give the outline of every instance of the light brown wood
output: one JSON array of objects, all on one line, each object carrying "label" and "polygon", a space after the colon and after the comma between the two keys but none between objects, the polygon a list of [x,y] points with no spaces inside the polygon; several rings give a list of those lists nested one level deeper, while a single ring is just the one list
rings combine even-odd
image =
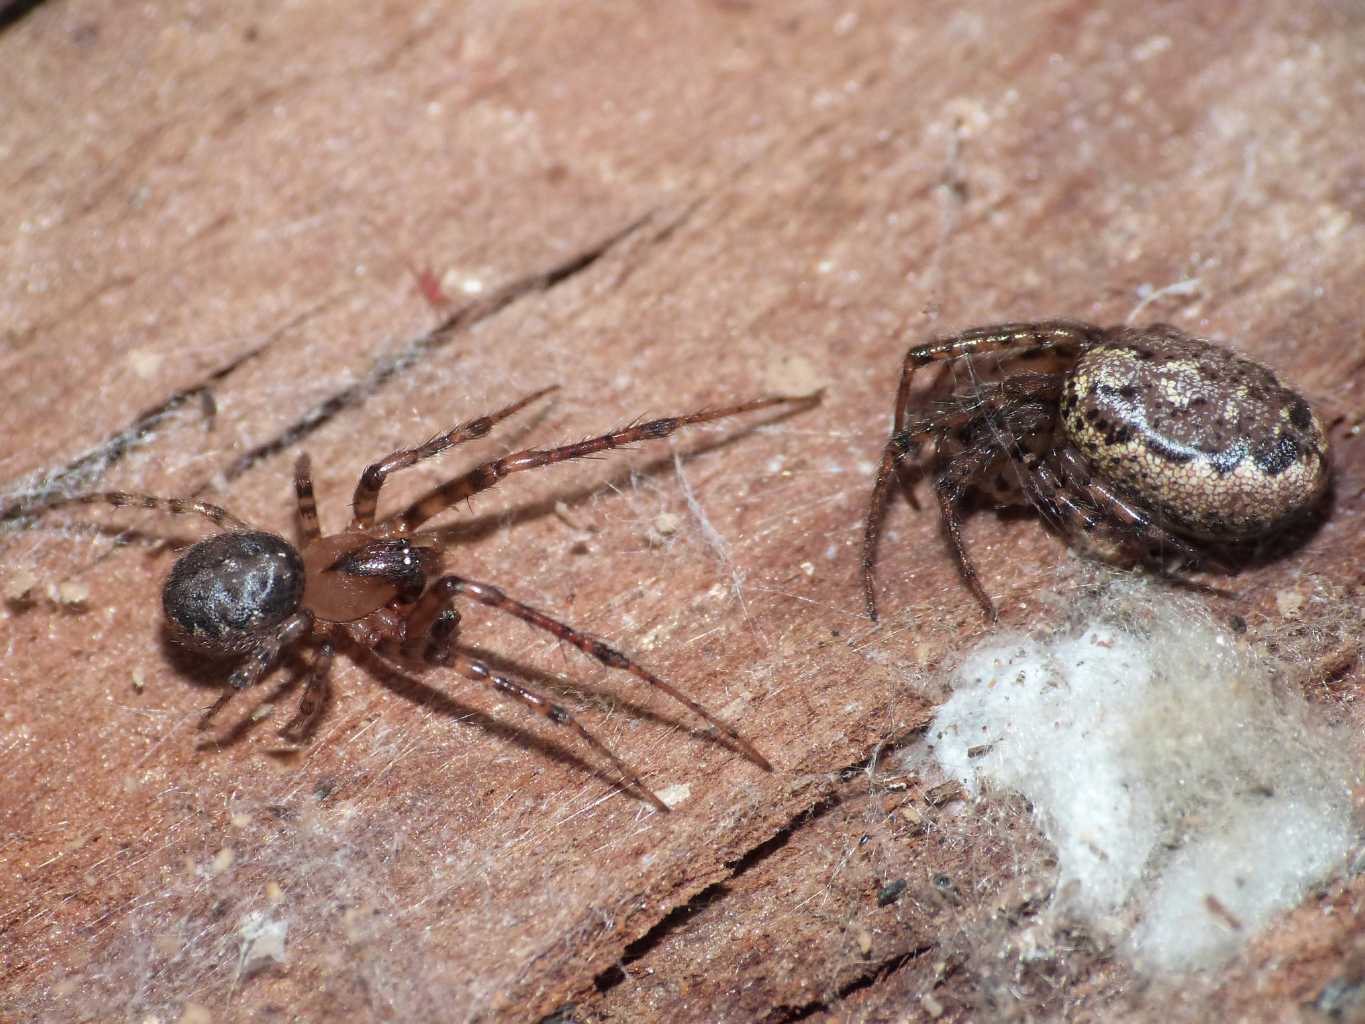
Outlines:
[{"label": "light brown wood", "polygon": [[[52,0],[0,32],[0,504],[42,483],[202,496],[267,529],[292,529],[292,460],[309,451],[325,526],[339,530],[365,464],[552,383],[563,391],[484,441],[393,477],[381,504],[391,510],[481,454],[578,439],[631,421],[781,391],[829,388],[821,408],[785,419],[726,422],[596,462],[519,475],[448,518],[451,567],[604,637],[739,726],[777,766],[769,776],[706,735],[675,705],[483,608],[465,608],[464,641],[538,685],[589,695],[575,712],[679,806],[654,816],[570,739],[448,673],[405,682],[339,656],[319,738],[303,752],[279,752],[288,705],[251,724],[280,675],[220,716],[231,742],[203,747],[193,725],[226,673],[190,661],[162,640],[158,589],[174,553],[152,541],[201,537],[197,524],[115,512],[57,517],[0,537],[5,593],[36,587],[0,617],[0,1017],[30,1020],[248,1020],[534,1020],[572,1002],[581,1021],[909,1020],[993,1013],[1004,983],[951,951],[989,899],[931,900],[926,877],[988,877],[1005,841],[969,850],[907,825],[854,767],[929,719],[935,666],[987,629],[944,548],[936,515],[892,508],[880,562],[882,626],[865,621],[857,577],[862,521],[905,347],[924,336],[1002,319],[1170,320],[1268,362],[1336,419],[1336,508],[1291,558],[1247,569],[1223,609],[1284,644],[1303,625],[1275,597],[1293,585],[1323,623],[1360,596],[1365,464],[1362,448],[1365,18],[1347,3],[802,3],[137,5]],[[1281,1020],[1359,962],[1360,882],[1289,918],[1225,974],[1180,994],[1145,993],[1121,964],[1080,959],[1065,968],[1066,994],[1023,987],[1025,1010],[1099,1020],[1161,1016]],[[977,515],[967,526],[984,582],[1010,623],[1031,622],[1041,593],[1069,594],[1086,573],[1037,522]],[[1354,723],[1362,672],[1349,635],[1315,633],[1328,681],[1313,696]],[[284,963],[251,974],[243,943],[255,916],[288,923]],[[118,547],[70,522],[134,525],[143,541]],[[879,909],[877,888],[905,876],[911,897]]]}]

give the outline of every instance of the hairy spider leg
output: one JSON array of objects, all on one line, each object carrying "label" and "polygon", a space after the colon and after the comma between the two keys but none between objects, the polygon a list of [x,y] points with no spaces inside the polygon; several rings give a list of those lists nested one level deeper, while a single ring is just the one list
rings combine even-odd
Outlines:
[{"label": "hairy spider leg", "polygon": [[534,608],[509,597],[497,587],[446,574],[433,584],[431,592],[449,596],[465,595],[480,603],[506,613],[571,644],[609,668],[625,670],[640,680],[672,697],[729,739],[732,744],[751,761],[765,770],[772,771],[771,763],[731,726],[714,716],[680,690],[649,672],[625,655],[598,639],[582,633],[570,626],[554,619]]},{"label": "hairy spider leg", "polygon": [[[966,453],[954,459],[939,479],[941,508],[952,546],[969,587],[992,619],[996,617],[995,606],[982,589],[961,537],[956,507],[967,487],[989,467],[989,462],[1007,452],[1023,493],[1043,517],[1061,532],[1086,533],[1102,527],[1116,530],[1126,527],[1152,547],[1168,547],[1194,563],[1206,560],[1199,550],[1164,528],[1105,483],[1094,478],[1080,453],[1069,447],[1050,459],[1026,450],[1020,440],[1045,427],[1053,419],[1048,405],[1020,396],[997,411],[976,412],[976,420],[989,415],[990,435]],[[1011,393],[1022,396],[1032,390],[1037,398],[1050,398],[1046,375],[1039,375],[1035,382],[986,382],[992,398]]]},{"label": "hairy spider leg", "polygon": [[374,525],[378,499],[382,486],[389,475],[437,455],[457,445],[487,436],[496,424],[557,389],[557,385],[539,390],[495,412],[456,426],[449,431],[412,448],[401,449],[366,468],[358,481],[353,500],[354,516],[350,527],[352,531],[366,530]]},{"label": "hairy spider leg", "polygon": [[316,649],[295,715],[282,732],[287,736],[306,737],[311,733],[324,702],[323,698],[327,691],[331,665],[335,654],[335,642],[330,629]]},{"label": "hairy spider leg", "polygon": [[454,669],[470,679],[488,684],[498,693],[511,697],[556,724],[570,726],[582,740],[608,760],[633,789],[645,796],[656,809],[667,813],[669,809],[627,764],[587,730],[565,709],[524,685],[513,681],[495,672],[486,663],[453,648],[459,616],[453,606],[454,592],[437,581],[408,612],[403,624],[403,641],[401,652],[404,657],[412,658],[425,641],[426,647],[420,659],[429,664]]},{"label": "hairy spider leg", "polygon": [[[868,616],[874,623],[878,618],[875,594],[875,562],[885,503],[892,476],[896,476],[903,490],[913,484],[913,478],[901,472],[900,463],[906,453],[902,439],[915,371],[925,365],[962,356],[1017,349],[1020,359],[1051,352],[1065,358],[1072,358],[1084,347],[1093,343],[1100,333],[1098,329],[1072,321],[1055,320],[1035,323],[1013,323],[975,328],[909,349],[904,358],[896,396],[891,433],[884,447],[870,503],[864,534],[864,546],[862,563],[865,605]],[[914,497],[907,492],[907,500],[915,506]]]},{"label": "hairy spider leg", "polygon": [[684,426],[727,418],[744,413],[781,405],[815,405],[824,393],[819,391],[810,395],[769,397],[713,410],[703,410],[686,415],[652,420],[578,442],[544,450],[528,449],[483,464],[435,488],[403,511],[381,523],[399,534],[413,530],[447,508],[490,488],[511,473],[534,469],[623,447],[642,441],[665,438]]},{"label": "hairy spider leg", "polygon": [[405,659],[439,665],[448,664],[460,618],[459,613],[455,610],[453,597],[436,586],[428,588],[407,612],[404,621],[404,635],[399,654]]},{"label": "hairy spider leg", "polygon": [[[1058,454],[1056,461],[1066,481],[1086,492],[1097,508],[1105,512],[1115,521],[1128,528],[1153,549],[1170,549],[1176,551],[1188,564],[1209,565],[1227,573],[1231,569],[1164,527],[1108,484],[1094,478],[1082,455],[1075,448],[1067,447]],[[1062,482],[1044,466],[1043,482],[1059,490]]]},{"label": "hairy spider leg", "polygon": [[1071,492],[1066,489],[1048,462],[1029,452],[1021,456],[1025,470],[1017,475],[1026,497],[1044,520],[1060,532],[1087,534],[1099,527],[1102,521],[1099,511],[1093,503],[1082,498],[1079,493]]},{"label": "hairy spider leg", "polygon": [[247,531],[252,529],[250,525],[220,506],[200,501],[183,498],[169,498],[117,491],[87,493],[40,503],[28,511],[39,512],[75,504],[107,504],[117,508],[133,507],[179,515],[196,514],[207,518],[221,529],[232,531]]},{"label": "hairy spider leg", "polygon": [[305,544],[321,538],[321,530],[317,504],[311,475],[311,462],[307,453],[301,453],[295,462],[294,479],[301,538]]},{"label": "hairy spider leg", "polygon": [[644,796],[660,812],[668,812],[669,808],[644,782],[640,776],[605,745],[597,739],[566,710],[539,693],[494,671],[485,663],[462,652],[455,651],[450,654],[447,664],[469,679],[489,685],[496,692],[519,702],[528,709],[555,724],[571,728],[579,738],[609,762],[631,787]]},{"label": "hairy spider leg", "polygon": [[[928,416],[901,433],[906,442],[916,434],[937,433],[941,444],[956,429],[978,423],[988,429],[969,449],[951,458],[935,481],[946,531],[964,579],[989,617],[996,618],[996,607],[985,591],[962,538],[957,508],[967,489],[989,469],[991,463],[1007,455],[1023,493],[1042,516],[1061,532],[1088,532],[1110,524],[1105,515],[1154,546],[1168,546],[1189,560],[1202,561],[1204,556],[1190,544],[1166,530],[1107,485],[1094,478],[1080,453],[1068,447],[1051,461],[1025,449],[1021,440],[1046,427],[1053,417],[1046,400],[1054,397],[1060,375],[1036,375],[1030,380],[1012,379],[980,385],[985,408],[946,410],[939,416]],[[1011,396],[1003,405],[995,406],[1004,396]],[[1067,483],[1079,493],[1068,492]]]},{"label": "hairy spider leg", "polygon": [[[1054,373],[1028,373],[997,381],[976,381],[969,405],[961,401],[944,402],[932,413],[910,422],[898,396],[895,427],[883,451],[865,523],[861,569],[866,613],[873,622],[877,621],[875,567],[886,498],[894,475],[909,503],[918,509],[910,490],[917,479],[905,472],[905,460],[919,453],[914,437],[935,433],[943,436],[967,426],[989,412],[989,407],[1001,403],[1018,407],[1057,395],[1063,375]],[[983,592],[969,561],[958,558],[974,594],[981,600]],[[902,390],[908,398],[910,376],[914,370],[910,357],[920,349],[912,349],[903,370]],[[993,619],[995,615],[993,604],[988,599],[983,602]],[[1059,321],[1052,325],[1058,329],[1079,326]],[[954,352],[937,358],[950,359],[966,353]],[[955,528],[950,528],[950,540],[958,536]],[[986,333],[976,330],[957,337]],[[955,339],[934,344],[942,348]],[[987,344],[983,340],[971,339],[978,345]],[[955,539],[955,548],[960,549],[960,543]],[[1012,325],[1023,328],[1031,325]],[[1036,325],[1041,329],[1050,325]]]},{"label": "hairy spider leg", "polygon": [[[1053,418],[1048,406],[1030,397],[1020,397],[999,407],[992,405],[976,412],[958,431],[958,440],[972,440],[968,448],[946,460],[935,478],[935,489],[945,530],[964,580],[990,619],[997,619],[996,607],[984,588],[961,533],[961,518],[957,510],[967,491],[995,462],[1006,459],[1015,466],[1020,485],[1028,496],[1031,480],[1017,469],[1025,454],[1018,440],[1047,426]],[[939,451],[947,444],[949,430],[931,417],[920,424],[919,433],[935,433]],[[1043,394],[1049,383],[1040,377],[1035,388]],[[1050,512],[1030,495],[1030,499],[1045,516]],[[967,433],[977,423],[984,428],[974,435]],[[1021,387],[1019,392],[1027,394],[1027,388]]]},{"label": "hairy spider leg", "polygon": [[[875,623],[879,617],[876,605],[875,578],[875,567],[877,548],[881,532],[882,520],[886,497],[893,475],[899,476],[897,467],[905,456],[911,452],[909,432],[894,431],[884,447],[870,502],[869,511],[864,526],[864,538],[862,558],[862,573],[865,609],[870,619]],[[909,494],[906,481],[901,479],[903,493]]]},{"label": "hairy spider leg", "polygon": [[295,613],[278,625],[271,634],[247,653],[243,661],[233,672],[228,680],[228,685],[223,694],[200,718],[198,728],[204,729],[235,694],[256,684],[282,651],[296,643],[311,632],[315,621],[312,613],[304,609]]},{"label": "hairy spider leg", "polygon": [[451,659],[460,618],[458,611],[453,606],[453,600],[448,599],[439,607],[438,612],[426,630],[427,646],[423,656],[430,664],[449,665]]},{"label": "hairy spider leg", "polygon": [[1022,439],[1052,428],[1054,416],[1051,406],[1044,400],[1057,383],[1041,375],[1031,384],[1023,381],[1018,389],[1000,388],[1000,395],[1015,389],[1022,396],[999,406],[991,405],[977,414],[972,423],[980,423],[982,428],[973,445],[964,452],[949,459],[936,479],[942,517],[962,574],[988,617],[994,622],[998,617],[997,609],[982,585],[961,535],[961,523],[957,508],[966,492],[997,460],[1006,459],[1012,468],[1018,486],[1042,516],[1061,528],[1060,520],[1064,515],[1093,516],[1093,509],[1088,511],[1077,501],[1060,489],[1055,492],[1055,502],[1046,502],[1035,485],[1036,481],[1025,469],[1037,461],[1037,457],[1025,449]]},{"label": "hairy spider leg", "polygon": [[295,613],[279,625],[269,637],[262,641],[238,668],[230,676],[228,682],[231,689],[240,690],[249,688],[257,682],[282,649],[294,644],[310,632],[314,623],[313,613],[305,609]]},{"label": "hairy spider leg", "polygon": [[962,576],[972,593],[993,621],[997,616],[995,605],[985,590],[974,564],[968,554],[961,533],[961,521],[957,508],[973,479],[999,457],[999,452],[992,447],[983,446],[955,459],[945,471],[935,479],[935,491],[940,507],[942,520]]},{"label": "hairy spider leg", "polygon": [[[1004,380],[974,380],[971,393],[958,394],[936,401],[927,412],[907,417],[907,422],[900,433],[907,440],[928,434],[955,436],[965,443],[967,438],[963,431],[983,422],[990,423],[989,417],[993,415],[996,425],[992,430],[1004,450],[1009,447],[1006,434],[999,425],[1007,422],[1018,429],[1032,429],[1046,425],[1031,413],[1029,418],[1038,422],[1025,423],[1019,413],[1026,407],[1054,401],[1060,396],[1064,373],[1030,373],[1014,375]],[[908,444],[909,454],[915,454],[917,446]]]},{"label": "hairy spider leg", "polygon": [[1017,349],[1018,358],[1033,358],[1050,352],[1065,358],[1073,358],[1102,335],[1102,329],[1072,321],[1054,320],[1034,323],[1011,323],[974,328],[952,336],[910,348],[904,359],[897,393],[892,432],[900,429],[910,398],[911,385],[916,369],[927,364],[966,355],[975,355]]},{"label": "hairy spider leg", "polygon": [[[921,468],[917,462],[909,461],[917,455],[917,451],[912,449],[899,454],[894,463],[900,492],[908,505],[916,512],[921,511],[921,506],[915,494],[915,487],[922,477]],[[952,361],[944,361],[927,391],[932,394],[941,392],[953,366]]]},{"label": "hairy spider leg", "polygon": [[[1159,556],[1168,550],[1177,551],[1184,565],[1205,565],[1227,573],[1232,571],[1230,567],[1168,530],[1108,485],[1092,477],[1079,451],[1069,448],[1045,461],[1030,455],[1029,498],[1059,530],[1088,533],[1099,527],[1125,541],[1133,540],[1146,547],[1149,556]],[[1155,572],[1170,584],[1227,596],[1227,592],[1184,579],[1171,569],[1164,558],[1152,557]],[[1085,499],[1067,494],[1068,485],[1085,493]],[[1060,478],[1054,464],[1062,471]]]}]

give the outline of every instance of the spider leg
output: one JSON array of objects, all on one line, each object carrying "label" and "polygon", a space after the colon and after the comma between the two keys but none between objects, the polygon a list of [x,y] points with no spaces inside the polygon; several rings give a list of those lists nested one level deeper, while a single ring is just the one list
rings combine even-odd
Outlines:
[{"label": "spider leg", "polygon": [[295,715],[282,732],[287,736],[305,737],[311,733],[323,704],[323,699],[326,695],[331,665],[335,654],[335,643],[330,631],[319,645],[310,666],[302,695]]},{"label": "spider leg", "polygon": [[295,465],[295,487],[301,538],[305,543],[321,538],[321,531],[316,499],[311,476],[311,463],[308,455],[304,453],[299,455]]},{"label": "spider leg", "polygon": [[350,529],[356,531],[370,528],[374,523],[379,493],[387,477],[395,472],[437,455],[452,447],[488,435],[496,424],[558,388],[554,385],[537,391],[495,412],[456,426],[449,431],[412,448],[398,450],[384,459],[369,466],[362,474],[357,484],[353,500],[354,515]]},{"label": "spider leg", "polygon": [[[864,539],[862,559],[862,575],[865,609],[871,621],[876,622],[879,618],[876,603],[875,570],[877,551],[884,519],[886,497],[894,474],[907,500],[913,507],[918,508],[911,489],[915,481],[910,478],[903,460],[918,455],[918,447],[913,438],[928,433],[944,434],[934,418],[926,418],[918,423],[892,434],[885,447],[876,479],[864,528]],[[976,578],[968,560],[965,567],[970,571],[970,578]],[[954,513],[952,532],[956,531],[957,518]],[[954,504],[960,499],[960,495],[952,499]],[[978,584],[973,587],[974,592],[980,589]],[[960,538],[955,546],[961,549]],[[940,496],[940,508],[944,499]]]},{"label": "spider leg", "polygon": [[747,758],[765,770],[772,771],[771,763],[731,726],[717,718],[680,690],[651,673],[620,652],[601,641],[560,622],[529,606],[509,597],[497,587],[448,575],[436,581],[431,590],[451,596],[463,594],[485,605],[507,613],[576,647],[609,668],[625,670],[647,684],[669,695],[721,733]]},{"label": "spider leg", "polygon": [[[875,591],[875,565],[886,497],[894,472],[908,501],[917,508],[910,491],[914,483],[904,462],[918,453],[915,437],[935,433],[941,440],[955,434],[965,443],[983,446],[982,454],[970,463],[971,471],[981,473],[993,459],[1010,450],[1016,437],[1038,430],[1047,417],[1039,404],[1055,397],[1061,388],[1061,374],[1019,374],[1000,381],[976,382],[969,402],[962,400],[943,401],[930,413],[905,423],[904,410],[898,410],[899,429],[891,435],[884,449],[865,523],[862,568],[865,607],[871,621],[878,621]],[[976,579],[975,571],[962,548],[957,515],[945,518],[967,582],[993,619],[995,610]],[[973,442],[972,437],[997,419],[1000,423],[993,436]],[[971,480],[962,480],[951,499],[954,509]],[[940,493],[940,509],[944,499]]]},{"label": "spider leg", "polygon": [[1051,352],[1063,358],[1072,358],[1084,348],[1094,343],[1102,332],[1092,326],[1070,321],[1055,320],[1027,323],[1011,323],[974,328],[946,338],[939,339],[911,348],[904,358],[894,414],[893,430],[900,430],[910,398],[911,385],[916,369],[930,363],[970,355],[1016,349],[1020,358],[1029,358]]},{"label": "spider leg", "polygon": [[[430,664],[454,669],[468,679],[488,685],[503,696],[508,696],[555,724],[568,726],[590,747],[608,760],[634,790],[645,797],[659,812],[669,810],[633,769],[579,723],[569,712],[533,689],[499,674],[478,659],[455,649],[455,628],[460,619],[450,604],[450,594],[434,594],[429,591],[407,613],[407,618],[398,618],[399,610],[391,608],[378,609],[386,615],[362,629],[356,629],[360,623],[347,624],[355,641],[372,648],[385,640],[402,640],[405,652],[425,634],[428,642],[424,660]],[[331,646],[324,643],[324,650]]]},{"label": "spider leg", "polygon": [[988,618],[994,621],[999,617],[993,601],[984,589],[975,566],[967,552],[961,533],[961,518],[958,513],[958,507],[972,479],[992,463],[1000,453],[984,447],[957,457],[935,480],[935,488],[945,529],[959,567],[960,574],[984,610]]},{"label": "spider leg", "polygon": [[427,633],[428,643],[423,657],[432,664],[446,665],[450,662],[460,619],[458,612],[449,602],[438,614],[429,627]]},{"label": "spider leg", "polygon": [[1102,523],[1097,507],[1068,490],[1047,462],[1032,455],[1022,458],[1023,468],[1019,475],[1026,497],[1047,522],[1059,530],[1090,533]]},{"label": "spider leg", "polygon": [[222,507],[205,502],[183,498],[170,498],[116,491],[87,493],[40,503],[30,511],[39,512],[74,504],[107,504],[116,508],[133,507],[175,514],[197,514],[209,519],[219,528],[232,531],[250,531],[251,526]]},{"label": "spider leg", "polygon": [[779,405],[812,405],[819,401],[822,391],[798,397],[780,396],[756,400],[713,410],[704,410],[681,416],[656,419],[578,442],[544,450],[528,449],[485,463],[429,492],[403,512],[385,521],[396,533],[404,533],[416,528],[445,509],[493,486],[510,473],[534,469],[573,459],[586,457],[605,450],[625,447],[641,441],[661,439],[688,425],[712,421]]},{"label": "spider leg", "polygon": [[[899,464],[906,450],[907,416],[915,371],[922,366],[967,355],[1017,349],[1021,359],[1049,352],[1070,359],[1099,336],[1096,329],[1078,323],[1057,320],[1032,323],[1013,323],[977,328],[911,348],[904,358],[895,401],[891,434],[883,450],[864,531],[862,571],[865,607],[871,621],[878,620],[875,597],[875,561],[885,502],[891,476],[895,472],[910,504],[917,507],[911,488],[914,482]],[[1057,388],[1060,379],[1054,374],[1028,375],[1016,384],[1008,380],[976,385],[973,394],[973,402],[1012,398],[1010,388],[1016,388],[1024,395]],[[973,571],[967,580],[980,601],[985,596]],[[975,407],[956,409],[967,421],[975,417]],[[993,618],[995,611],[988,598],[982,600]],[[959,557],[959,564],[969,569],[971,563]],[[930,425],[923,433],[939,429]]]},{"label": "spider leg", "polygon": [[909,452],[910,437],[904,432],[893,433],[884,448],[876,479],[864,528],[864,540],[862,558],[862,574],[865,608],[869,618],[875,623],[879,617],[876,605],[875,574],[876,553],[881,533],[887,494],[894,474],[908,500],[914,501],[909,481],[900,472],[901,459]]},{"label": "spider leg", "polygon": [[425,592],[407,613],[404,625],[404,638],[400,652],[402,657],[409,660],[422,660],[430,664],[448,665],[460,617],[453,605],[453,596],[433,586]]},{"label": "spider leg", "polygon": [[[1029,500],[1058,528],[1089,532],[1103,526],[1124,541],[1135,538],[1153,551],[1176,550],[1187,564],[1206,564],[1227,572],[1228,567],[1162,526],[1140,507],[1101,481],[1093,479],[1080,454],[1074,449],[1065,449],[1050,459],[1058,468],[1038,460],[1031,467]],[[1208,593],[1226,594],[1226,592],[1185,579],[1169,568],[1163,560],[1156,560],[1155,571],[1172,585],[1190,587]]]},{"label": "spider leg", "polygon": [[212,720],[237,692],[234,688],[227,688],[211,707],[205,710],[199,720],[197,728],[205,730]]},{"label": "spider leg", "polygon": [[669,808],[644,782],[638,774],[578,722],[567,710],[551,701],[543,695],[494,671],[483,662],[461,652],[452,652],[448,664],[469,679],[486,684],[501,695],[518,701],[531,711],[557,725],[566,726],[575,731],[580,739],[610,763],[632,788],[645,797],[659,812],[668,812]]},{"label": "spider leg", "polygon": [[[910,507],[916,512],[921,511],[922,507],[914,492],[914,488],[923,475],[922,467],[907,462],[907,456],[896,461],[896,471],[901,493]],[[941,364],[938,373],[928,389],[931,394],[941,391],[952,370],[952,361],[946,361]],[[906,425],[904,429],[910,431],[912,435],[925,432]],[[907,453],[910,458],[917,457],[917,448]]]},{"label": "spider leg", "polygon": [[1131,531],[1154,547],[1173,550],[1191,564],[1213,564],[1220,568],[1225,568],[1193,545],[1156,522],[1151,515],[1103,482],[1094,478],[1080,453],[1071,447],[1060,452],[1057,460],[1065,479],[1074,486],[1084,489],[1098,508],[1103,510],[1115,521]]},{"label": "spider leg", "polygon": [[272,634],[247,653],[244,660],[230,676],[224,694],[201,717],[198,728],[203,729],[221,709],[237,692],[250,687],[258,682],[283,649],[297,642],[313,629],[314,617],[310,611],[302,610],[292,615],[278,626]]},{"label": "spider leg", "polygon": [[[998,408],[990,406],[959,430],[959,439],[971,446],[948,459],[936,478],[935,485],[945,529],[965,582],[992,621],[998,619],[998,612],[982,584],[962,538],[958,506],[971,485],[986,474],[994,464],[1003,459],[1009,459],[1026,494],[1034,484],[1028,470],[1029,457],[1022,448],[1024,440],[1050,428],[1054,420],[1050,407],[1044,402],[1023,398]],[[940,431],[940,446],[944,439]]]}]

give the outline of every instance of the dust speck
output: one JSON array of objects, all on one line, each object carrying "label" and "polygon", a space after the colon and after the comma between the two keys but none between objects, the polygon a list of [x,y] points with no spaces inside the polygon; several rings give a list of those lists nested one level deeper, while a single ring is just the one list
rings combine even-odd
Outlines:
[{"label": "dust speck", "polygon": [[3,589],[3,597],[7,602],[15,603],[23,601],[37,585],[39,580],[35,573],[25,570],[21,570],[10,575],[6,578]]},{"label": "dust speck", "polygon": [[90,589],[88,584],[68,581],[57,585],[51,595],[55,603],[64,606],[77,606],[86,604],[90,596]]},{"label": "dust speck", "polygon": [[221,875],[231,867],[235,861],[235,851],[230,847],[224,847],[218,851],[211,863],[209,869],[212,875]]},{"label": "dust speck", "polygon": [[141,379],[150,379],[156,376],[164,361],[164,357],[156,351],[144,349],[137,349],[130,352],[128,356],[129,363],[134,373]]},{"label": "dust speck", "polygon": [[677,807],[688,799],[690,795],[690,784],[683,783],[669,786],[658,791],[657,795],[661,801],[671,809]]}]

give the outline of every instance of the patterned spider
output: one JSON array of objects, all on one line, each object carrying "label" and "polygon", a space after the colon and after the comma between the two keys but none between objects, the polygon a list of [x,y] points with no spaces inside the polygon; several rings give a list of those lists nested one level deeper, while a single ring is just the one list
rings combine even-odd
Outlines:
[{"label": "patterned spider", "polygon": [[337,643],[346,636],[367,647],[392,642],[404,658],[451,668],[577,734],[660,811],[669,810],[635,772],[555,702],[454,647],[460,618],[453,601],[462,596],[509,614],[576,647],[608,667],[623,670],[678,701],[719,732],[754,764],[771,771],[770,763],[734,729],[683,693],[608,645],[506,595],[495,586],[440,572],[443,551],[431,537],[413,531],[442,511],[495,485],[507,475],[667,436],[682,427],[782,405],[806,408],[821,396],[773,397],[646,422],[561,447],[523,450],[480,465],[438,486],[402,511],[376,521],[377,499],[388,475],[485,435],[498,423],[556,388],[546,388],[498,411],[460,425],[416,447],[396,451],[363,471],[354,492],[353,517],[345,532],[322,534],[307,455],[297,458],[295,477],[301,544],[296,547],[278,535],[257,530],[223,508],[203,501],[116,492],[87,493],[45,504],[41,510],[77,503],[133,507],[204,516],[225,532],[195,543],[175,562],[163,588],[163,609],[177,639],[207,655],[240,658],[223,695],[201,718],[201,729],[238,692],[258,682],[285,649],[310,639],[317,646],[294,723],[307,729],[317,715]]},{"label": "patterned spider", "polygon": [[[904,359],[890,437],[885,446],[865,527],[863,577],[867,613],[876,621],[874,570],[883,507],[894,474],[911,503],[914,478],[905,462],[919,456],[919,437],[933,437],[933,479],[947,535],[963,578],[989,617],[996,612],[966,551],[961,534],[958,507],[973,487],[1004,501],[1021,494],[1045,519],[1075,535],[1104,524],[1148,546],[1174,552],[1187,562],[1211,561],[1197,543],[1237,543],[1274,533],[1312,508],[1326,489],[1330,471],[1327,440],[1320,421],[1306,401],[1265,368],[1168,325],[1105,328],[1061,320],[980,327],[911,348]],[[940,361],[969,357],[993,352],[1038,365],[1038,369],[975,382],[969,394],[933,403],[927,413],[910,414],[912,378],[917,368]]]}]

